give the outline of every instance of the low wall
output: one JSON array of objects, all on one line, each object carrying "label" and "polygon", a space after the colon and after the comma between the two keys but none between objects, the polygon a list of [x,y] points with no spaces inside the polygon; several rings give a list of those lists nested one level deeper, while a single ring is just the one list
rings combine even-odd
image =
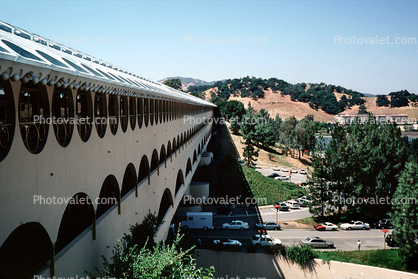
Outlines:
[{"label": "low wall", "polygon": [[215,278],[220,279],[257,279],[298,278],[343,279],[347,278],[354,279],[381,279],[418,278],[418,274],[408,273],[387,269],[361,265],[332,261],[325,263],[321,260],[316,260],[302,268],[300,265],[289,261],[280,256],[275,256],[264,253],[251,253],[204,250],[196,250],[195,256],[198,266],[205,267],[209,267],[212,265],[216,268]]}]

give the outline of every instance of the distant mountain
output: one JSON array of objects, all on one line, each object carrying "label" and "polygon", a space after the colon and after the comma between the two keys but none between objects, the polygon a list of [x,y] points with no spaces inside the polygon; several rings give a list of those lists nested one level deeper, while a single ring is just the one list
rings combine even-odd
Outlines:
[{"label": "distant mountain", "polygon": [[[180,79],[182,83],[182,87],[183,91],[186,91],[190,86],[194,86],[211,85],[218,81],[213,81],[209,82],[198,79],[187,77],[182,77],[176,76],[174,77],[168,77],[158,81],[161,82],[162,82],[168,79]],[[223,79],[222,81],[224,81]]]}]

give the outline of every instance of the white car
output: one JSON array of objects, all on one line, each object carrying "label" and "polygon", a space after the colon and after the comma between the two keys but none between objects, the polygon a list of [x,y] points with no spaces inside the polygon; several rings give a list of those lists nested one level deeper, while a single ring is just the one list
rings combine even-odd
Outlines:
[{"label": "white car", "polygon": [[275,171],[279,171],[280,170],[279,166],[275,165],[273,165],[272,170]]},{"label": "white car", "polygon": [[301,168],[303,169],[300,169],[300,174],[307,174],[307,172],[305,168]]},{"label": "white car", "polygon": [[229,246],[242,246],[242,243],[240,241],[231,239],[226,240],[228,241],[214,240],[214,244],[216,245]]},{"label": "white car", "polygon": [[291,173],[297,173],[298,172],[296,167],[292,167],[291,169]]},{"label": "white car", "polygon": [[281,168],[281,171],[284,172],[288,172],[288,168],[284,166],[284,167]]},{"label": "white car", "polygon": [[316,225],[313,227],[317,230],[322,231],[334,231],[338,230],[338,226],[334,224],[329,222],[325,222],[324,224]]},{"label": "white car", "polygon": [[356,229],[358,230],[360,229],[367,230],[365,229],[369,230],[370,228],[369,224],[361,221],[352,221],[348,223],[344,223],[340,225],[341,229],[348,230]]},{"label": "white car", "polygon": [[300,207],[300,206],[299,202],[290,200],[291,201],[287,201],[285,202],[287,206],[288,205],[290,209],[299,209]]},{"label": "white car", "polygon": [[277,177],[276,177],[273,179],[280,180],[289,180],[289,176],[287,175],[282,175]]},{"label": "white car", "polygon": [[261,235],[257,234],[253,236],[252,235],[251,242],[252,240],[252,245],[256,246],[257,248],[264,247],[271,247],[279,245],[283,245],[282,244],[281,240],[272,237],[268,235]]},{"label": "white car", "polygon": [[234,230],[240,230],[249,229],[249,226],[247,222],[245,222],[238,220],[234,220],[229,223],[225,223],[222,225],[222,229],[229,230],[229,229]]}]

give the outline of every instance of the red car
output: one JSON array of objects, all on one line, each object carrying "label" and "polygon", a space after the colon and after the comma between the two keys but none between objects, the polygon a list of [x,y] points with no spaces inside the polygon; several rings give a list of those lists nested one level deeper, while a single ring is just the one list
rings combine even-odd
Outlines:
[{"label": "red car", "polygon": [[314,226],[314,227],[316,230],[325,231],[334,231],[338,230],[338,226],[333,224],[334,223],[326,222],[324,223],[326,224],[319,224]]}]

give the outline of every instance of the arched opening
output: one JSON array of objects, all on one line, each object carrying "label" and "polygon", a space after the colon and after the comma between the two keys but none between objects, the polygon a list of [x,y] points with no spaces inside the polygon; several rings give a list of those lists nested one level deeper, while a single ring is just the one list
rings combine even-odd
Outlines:
[{"label": "arched opening", "polygon": [[77,126],[78,132],[80,137],[83,142],[87,142],[91,134],[92,126],[91,121],[93,118],[93,109],[91,95],[90,91],[86,91],[78,90],[76,97],[76,104]]},{"label": "arched opening", "polygon": [[157,175],[159,175],[159,164],[158,153],[156,149],[154,149],[152,154],[151,163],[151,168],[150,172],[152,173],[153,171],[157,169]]},{"label": "arched opening", "polygon": [[120,119],[122,131],[125,133],[127,129],[128,125],[129,112],[128,107],[128,100],[126,96],[121,96],[120,99],[119,108],[120,106]]},{"label": "arched opening", "polygon": [[0,162],[6,157],[9,151],[13,141],[14,137],[16,117],[15,116],[15,104],[13,96],[13,92],[8,81],[3,84],[0,80]]},{"label": "arched opening", "polygon": [[170,158],[170,162],[172,162],[172,146],[170,141],[168,141],[167,146],[167,158]]},{"label": "arched opening", "polygon": [[96,93],[94,103],[94,113],[96,129],[99,137],[103,138],[105,134],[107,125],[107,111],[106,98],[104,94],[102,93]]},{"label": "arched opening", "polygon": [[148,178],[148,186],[150,183],[150,168],[149,161],[146,155],[143,155],[142,159],[141,159],[138,176],[138,182],[140,183],[146,178]]},{"label": "arched opening", "polygon": [[195,151],[194,149],[193,156],[193,165],[197,160],[196,149]]},{"label": "arched opening", "polygon": [[67,245],[92,224],[95,222],[95,215],[94,208],[90,199],[88,195],[82,192],[75,194],[69,202],[66,208],[62,217],[58,232],[57,240],[55,248],[55,252],[57,253],[67,246]]},{"label": "arched opening", "polygon": [[36,154],[41,152],[45,145],[48,135],[49,126],[45,121],[50,115],[48,98],[45,86],[37,85],[33,85],[28,83],[21,86],[19,97],[19,123],[22,139],[29,152]]},{"label": "arched opening", "polygon": [[162,145],[160,151],[160,159],[159,164],[162,165],[160,164],[165,163],[165,168],[166,166],[166,158],[167,160],[166,150],[164,145]]},{"label": "arched opening", "polygon": [[183,184],[184,186],[184,176],[182,170],[179,170],[176,181],[175,194],[177,197],[177,194],[180,189]]},{"label": "arched opening", "polygon": [[131,162],[126,168],[123,179],[121,191],[121,197],[125,196],[128,192],[137,187],[138,181],[136,174],[136,171],[134,166]]},{"label": "arched opening", "polygon": [[154,104],[155,108],[154,112],[155,118],[155,124],[158,125],[159,119],[161,116],[161,112],[160,101],[158,100],[154,100]]},{"label": "arched opening", "polygon": [[0,248],[0,278],[4,279],[13,278],[29,278],[37,274],[46,266],[48,261],[51,260],[53,253],[53,248],[51,240],[48,234],[42,225],[37,222],[30,222],[22,224],[18,227],[9,235]]},{"label": "arched opening", "polygon": [[[181,144],[180,144],[182,147],[185,141],[184,140],[184,135],[182,132],[181,137],[181,141],[180,139]],[[184,147],[183,148],[184,150]]]},{"label": "arched opening", "polygon": [[132,97],[130,97],[129,100],[129,117],[130,125],[132,130],[135,130],[137,116],[136,113],[136,98]]},{"label": "arched opening", "polygon": [[118,118],[119,114],[118,99],[116,95],[109,95],[109,124],[111,132],[114,135],[116,135],[118,128],[118,124],[119,120]]},{"label": "arched opening", "polygon": [[66,147],[70,142],[72,136],[73,130],[73,125],[71,120],[74,116],[74,107],[72,94],[70,89],[65,89],[55,88],[53,93],[52,104],[53,127],[55,135],[57,141],[62,147]]},{"label": "arched opening", "polygon": [[200,156],[201,152],[201,146],[199,142],[198,147],[198,153]]},{"label": "arched opening", "polygon": [[138,98],[137,101],[138,117],[138,125],[141,130],[143,122],[144,116],[144,102],[142,98]]},{"label": "arched opening", "polygon": [[[161,223],[168,211],[171,205],[172,208],[174,204],[173,202],[173,198],[171,192],[168,188],[166,188],[161,199],[158,215],[158,223]],[[172,220],[166,220],[166,222],[170,222]]]},{"label": "arched opening", "polygon": [[[101,216],[107,211],[115,204],[120,202],[120,193],[118,183],[114,175],[108,175],[105,180],[102,186],[99,197],[100,202],[97,207],[97,211],[96,215],[98,219]],[[119,208],[119,215],[120,213],[120,206]]]},{"label": "arched opening", "polygon": [[186,178],[188,175],[192,170],[192,166],[190,158],[188,158],[186,169]]},{"label": "arched opening", "polygon": [[163,121],[164,123],[168,121],[168,108],[167,101],[163,100],[165,101],[161,101],[163,102]]},{"label": "arched opening", "polygon": [[177,149],[179,149],[179,151],[182,144],[181,141],[179,134],[177,137]]}]

